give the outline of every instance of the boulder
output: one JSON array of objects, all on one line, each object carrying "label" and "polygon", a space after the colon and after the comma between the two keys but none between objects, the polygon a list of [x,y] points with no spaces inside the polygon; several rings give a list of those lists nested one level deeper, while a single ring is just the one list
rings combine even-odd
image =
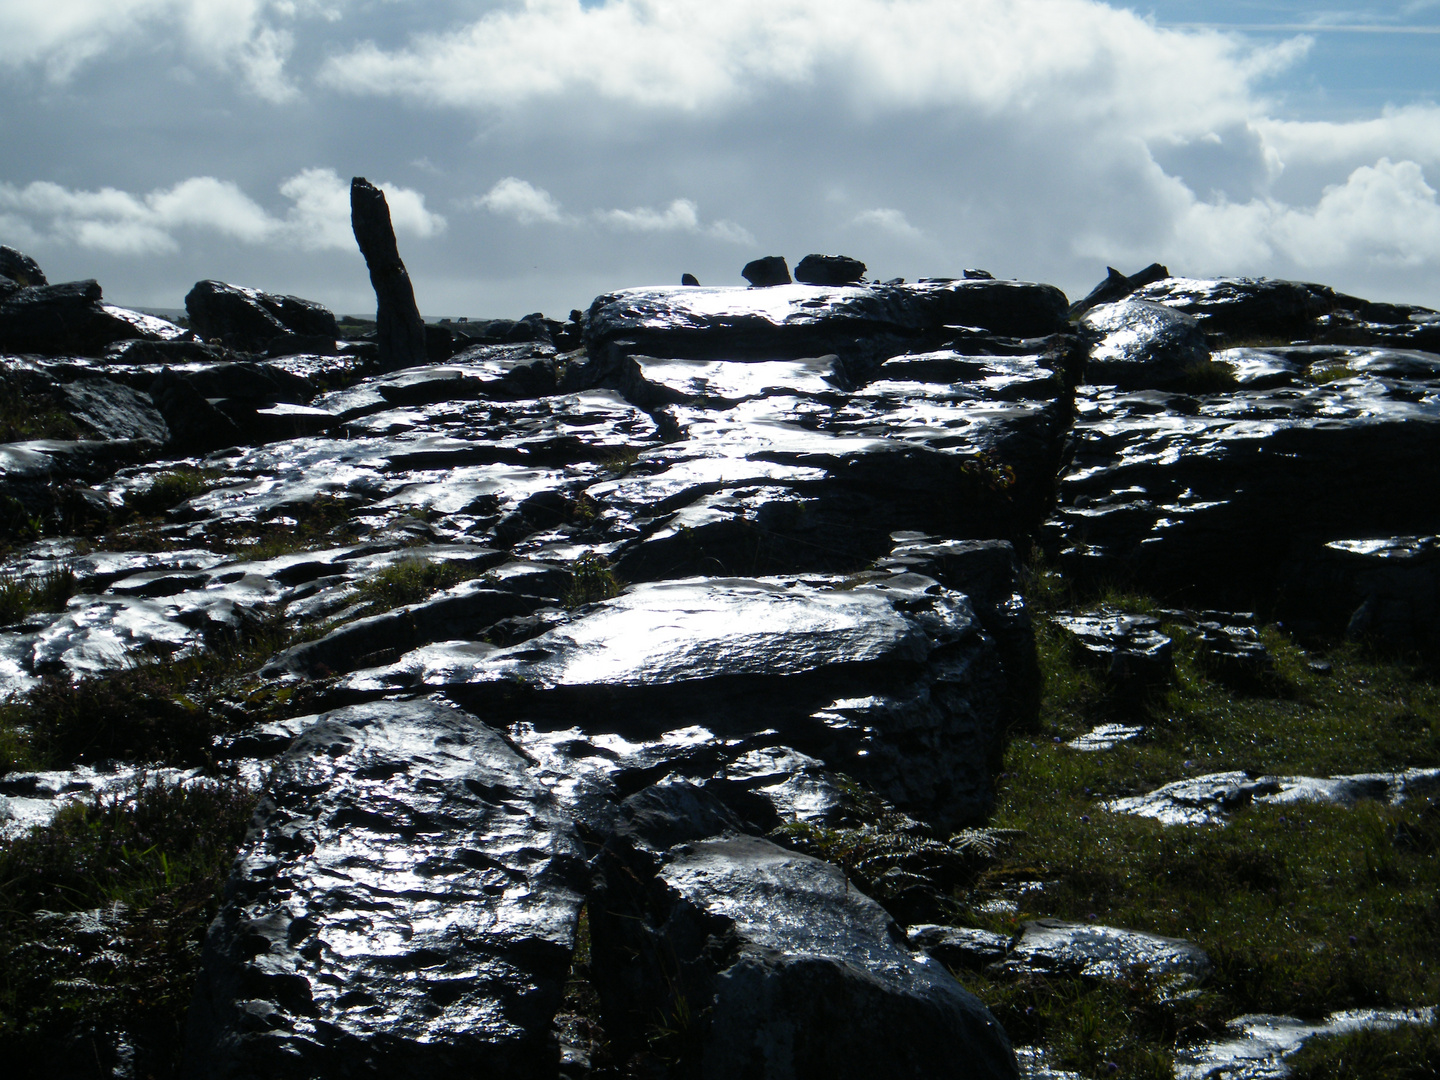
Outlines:
[{"label": "boulder", "polygon": [[[1355,538],[1420,537],[1440,534],[1440,471],[1427,463],[1440,460],[1440,415],[1433,377],[1372,375],[1357,367],[1348,379],[1300,378],[1291,386],[1189,395],[1082,388],[1078,393],[1072,460],[1061,476],[1059,506],[1044,535],[1063,568],[1083,580],[1119,582],[1211,609],[1265,609],[1275,603],[1277,587],[1317,559],[1326,544]],[[1289,585],[1286,595],[1302,599],[1297,615],[1314,606]],[[1364,350],[1345,356],[1350,365],[1363,364]]]},{"label": "boulder", "polygon": [[377,300],[377,339],[382,367],[399,368],[425,363],[429,359],[425,326],[418,311],[410,278],[400,257],[384,192],[361,177],[354,177],[351,188],[351,213],[352,227],[360,250],[365,259]]},{"label": "boulder", "polygon": [[593,970],[611,1028],[631,1044],[658,1016],[665,1049],[698,1076],[717,1079],[743,1076],[968,1078],[1011,1078],[1019,1075],[1012,1049],[997,1021],[941,965],[906,948],[893,922],[879,905],[850,886],[840,868],[753,837],[734,836],[686,843],[670,848],[658,869],[643,877],[617,852],[603,859],[607,885],[592,909]]},{"label": "boulder", "polygon": [[35,260],[10,246],[0,245],[0,277],[8,278],[21,288],[48,285],[47,278]]},{"label": "boulder", "polygon": [[101,356],[110,344],[127,339],[166,341],[184,338],[187,332],[165,320],[103,303],[101,286],[93,280],[51,285],[38,285],[15,290],[0,299],[0,350],[56,356]]},{"label": "boulder", "polygon": [[310,336],[329,341],[333,350],[338,328],[334,315],[318,303],[291,296],[271,294],[212,280],[197,282],[184,299],[192,328],[206,339],[218,339],[235,348],[255,352],[264,352],[274,344],[298,336]]},{"label": "boulder", "polygon": [[700,282],[693,274],[687,273],[682,274],[680,285],[685,286],[699,286]]},{"label": "boulder", "polygon": [[203,1078],[464,1075],[554,1078],[558,1062],[549,1027],[562,999],[582,897],[583,853],[571,824],[501,735],[470,715],[442,704],[416,700],[357,706],[316,717],[275,766],[205,946],[189,1020],[186,1075]]},{"label": "boulder", "polygon": [[866,266],[862,261],[845,256],[812,254],[802,259],[796,268],[794,276],[797,282],[815,285],[846,285],[858,282],[864,277]]},{"label": "boulder", "polygon": [[1085,375],[1087,383],[1113,385],[1128,389],[1163,389],[1183,386],[1197,375],[1210,360],[1211,354],[1199,321],[1194,317],[1160,304],[1132,299],[1093,307],[1080,318],[1080,325],[1099,338],[1091,348]]},{"label": "boulder", "polygon": [[787,263],[783,256],[767,256],[749,262],[742,270],[742,276],[754,287],[765,287],[779,285],[787,285],[791,283],[791,277]]}]

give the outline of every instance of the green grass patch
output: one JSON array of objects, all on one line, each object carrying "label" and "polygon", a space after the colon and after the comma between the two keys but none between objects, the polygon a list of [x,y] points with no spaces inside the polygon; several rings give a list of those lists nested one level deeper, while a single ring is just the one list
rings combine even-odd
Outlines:
[{"label": "green grass patch", "polygon": [[28,391],[15,379],[0,377],[0,442],[11,442],[38,439],[78,439],[83,434],[76,422],[60,408],[56,396],[45,390]]},{"label": "green grass patch", "polygon": [[1308,1043],[1289,1060],[1292,1080],[1431,1080],[1440,1075],[1440,1027],[1432,1025],[1402,1025],[1391,1029],[1371,1029],[1341,1036],[1317,1038]]},{"label": "green grass patch", "polygon": [[368,606],[364,615],[422,601],[435,593],[483,575],[482,563],[465,560],[441,560],[417,558],[405,558],[389,565],[357,585],[356,600]]},{"label": "green grass patch", "polygon": [[[1264,681],[1242,686],[1219,677],[1184,630],[1161,624],[1174,639],[1175,677],[1146,698],[1126,697],[1079,661],[1067,637],[1042,616],[1037,619],[1038,648],[1045,681],[1040,734],[1012,741],[998,788],[994,825],[1024,833],[970,889],[957,891],[957,922],[1013,933],[1029,918],[1049,916],[1148,931],[1195,941],[1211,955],[1215,970],[1199,991],[1174,1001],[1142,977],[1121,985],[1031,976],[1013,978],[964,975],[1019,1043],[1040,1042],[1056,1065],[1091,1076],[1146,1077],[1166,1075],[1175,1045],[1220,1036],[1226,1020],[1250,1011],[1316,1018],[1338,1009],[1440,1004],[1440,805],[1422,797],[1394,807],[1373,801],[1346,808],[1312,804],[1238,808],[1227,826],[1171,826],[1103,810],[1104,800],[1143,793],[1183,777],[1233,770],[1262,774],[1324,776],[1440,765],[1440,693],[1431,671],[1347,646],[1330,653],[1331,674],[1312,671],[1309,657],[1273,626],[1260,634],[1275,664]],[[1316,1050],[1312,1076],[1421,1076],[1433,1072],[1368,1072],[1374,1061],[1347,1042],[1345,1050]],[[1103,722],[1142,724],[1141,738],[1104,752],[1076,753],[1061,744]],[[1076,601],[1065,581],[1032,571],[1039,608],[1069,607]],[[1352,1037],[1357,1046],[1404,1041],[1406,1060],[1429,1061],[1424,1038],[1412,1032]],[[1112,592],[1107,603],[1124,611],[1156,610],[1154,603]],[[991,901],[1012,896],[1020,910],[1005,912]]]},{"label": "green grass patch", "polygon": [[146,488],[128,494],[125,501],[128,509],[143,516],[155,516],[171,509],[183,502],[209,490],[219,482],[223,475],[217,471],[180,468],[157,473]]},{"label": "green grass patch", "polygon": [[0,845],[0,1049],[11,1077],[119,1076],[117,1047],[126,1043],[134,1055],[131,1076],[177,1076],[184,1028],[205,929],[218,908],[220,890],[253,811],[254,794],[234,783],[217,782],[180,786],[141,781],[133,791],[66,808],[51,825]]},{"label": "green grass patch", "polygon": [[78,580],[70,566],[60,566],[40,575],[31,577],[15,574],[0,574],[0,625],[12,625],[21,621],[34,612],[63,610],[67,602],[78,591]]}]

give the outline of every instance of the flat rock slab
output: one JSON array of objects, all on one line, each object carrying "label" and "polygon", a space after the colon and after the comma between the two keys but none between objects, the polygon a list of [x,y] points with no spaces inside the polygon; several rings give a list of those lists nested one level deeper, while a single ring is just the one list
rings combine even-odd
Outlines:
[{"label": "flat rock slab", "polygon": [[207,941],[190,1022],[189,1075],[207,1078],[432,1075],[555,1076],[555,1052],[546,1039],[568,973],[583,884],[582,852],[572,826],[501,734],[465,713],[439,702],[376,702],[318,716],[275,767]]},{"label": "flat rock slab", "polygon": [[620,903],[621,891],[610,892],[609,915],[592,922],[598,966],[607,954],[636,957],[616,972],[617,982],[603,989],[612,1007],[637,1015],[673,1015],[678,1003],[686,1001],[697,1026],[691,1034],[700,1076],[717,1079],[745,1076],[908,1077],[1000,1078],[1017,1076],[1015,1059],[1004,1033],[985,1008],[934,961],[905,947],[885,910],[850,886],[840,868],[750,836],[683,844],[673,849],[651,884],[646,916],[630,915]]},{"label": "flat rock slab", "polygon": [[631,741],[664,742],[666,733],[697,726],[725,741],[724,752],[734,756],[779,741],[864,780],[893,802],[920,817],[953,824],[979,819],[990,802],[992,766],[1003,744],[1006,687],[1003,670],[966,597],[917,574],[850,586],[834,579],[690,579],[637,586],[520,645],[500,649],[469,641],[440,642],[415,651],[387,667],[357,672],[341,683],[342,690],[368,694],[393,693],[397,688],[439,690],[486,715],[556,731],[581,723],[587,734],[616,733]]},{"label": "flat rock slab", "polygon": [[1148,794],[1108,801],[1104,805],[1108,811],[1153,818],[1166,825],[1193,824],[1225,824],[1229,814],[1252,804],[1283,805],[1308,802],[1350,807],[1361,800],[1376,800],[1398,805],[1412,797],[1424,797],[1440,790],[1440,769],[1414,769],[1401,772],[1356,774],[1326,778],[1295,776],[1253,776],[1244,772],[1209,774],[1167,784]]},{"label": "flat rock slab", "polygon": [[882,356],[904,351],[904,344],[950,326],[982,327],[989,332],[1033,338],[1065,329],[1067,315],[1065,296],[1052,286],[997,280],[962,280],[908,285],[844,286],[783,285],[760,289],[696,287],[630,289],[598,297],[591,306],[586,323],[586,342],[593,354],[602,353],[611,342],[623,340],[633,343],[631,351],[672,357],[775,360],[832,353]]},{"label": "flat rock slab", "polygon": [[1032,970],[1110,979],[1124,978],[1133,968],[1142,967],[1155,976],[1181,975],[1198,978],[1208,972],[1211,965],[1207,954],[1193,943],[1149,933],[1098,925],[1067,922],[1057,919],[1040,919],[1026,922],[1008,957],[1009,963]]}]

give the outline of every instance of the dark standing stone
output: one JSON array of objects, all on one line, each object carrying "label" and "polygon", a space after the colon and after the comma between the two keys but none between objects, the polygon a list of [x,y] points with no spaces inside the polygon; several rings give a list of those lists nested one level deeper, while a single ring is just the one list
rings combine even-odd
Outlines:
[{"label": "dark standing stone", "polygon": [[699,286],[700,283],[694,274],[684,273],[681,278],[681,286]]},{"label": "dark standing stone", "polygon": [[391,368],[419,365],[428,362],[426,330],[417,307],[411,282],[399,253],[384,193],[361,176],[352,179],[351,197],[352,226],[360,250],[366,261],[377,300],[377,340],[382,365]]},{"label": "dark standing stone", "polygon": [[845,256],[810,254],[801,260],[795,271],[795,280],[801,283],[817,285],[845,285],[860,281],[866,272],[866,265],[859,260]]},{"label": "dark standing stone", "polygon": [[47,278],[35,260],[11,247],[0,245],[0,275],[10,279],[22,287],[42,286],[48,284]]},{"label": "dark standing stone", "polygon": [[783,256],[769,256],[748,262],[742,271],[742,275],[753,287],[762,287],[791,284],[792,282],[788,266]]}]

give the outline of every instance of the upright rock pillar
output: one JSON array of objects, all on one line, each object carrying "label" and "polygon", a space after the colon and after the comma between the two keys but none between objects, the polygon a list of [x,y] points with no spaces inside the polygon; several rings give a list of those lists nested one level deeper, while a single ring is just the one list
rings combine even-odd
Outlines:
[{"label": "upright rock pillar", "polygon": [[382,191],[362,177],[354,177],[351,189],[352,228],[367,265],[377,300],[377,336],[381,364],[391,369],[423,364],[427,359],[424,325],[417,308],[412,285],[398,250],[387,202]]}]

